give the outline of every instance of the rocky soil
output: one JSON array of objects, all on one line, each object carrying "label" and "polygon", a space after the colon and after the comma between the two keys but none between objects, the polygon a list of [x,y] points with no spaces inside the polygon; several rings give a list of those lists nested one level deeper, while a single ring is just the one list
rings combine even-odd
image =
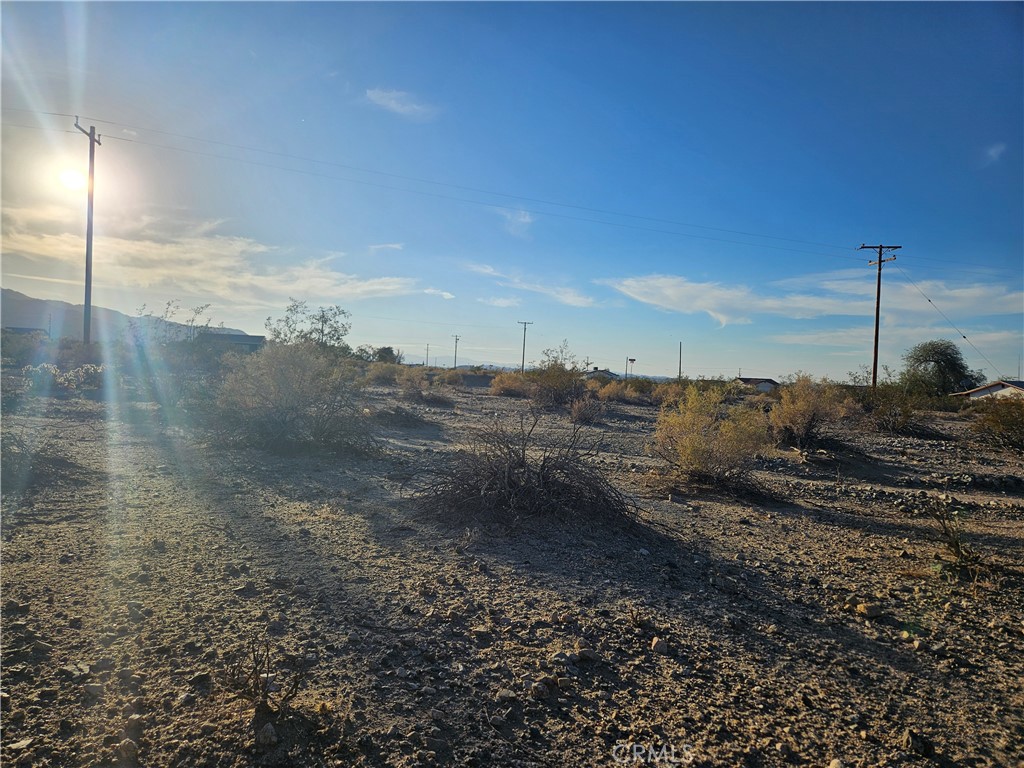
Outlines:
[{"label": "rocky soil", "polygon": [[[35,447],[38,457],[23,493],[21,467],[5,466],[2,546],[2,758],[11,766],[587,766],[629,764],[716,766],[1024,766],[1024,466],[1020,456],[991,451],[971,438],[962,417],[936,414],[918,437],[894,437],[857,429],[835,434],[818,451],[777,451],[757,471],[758,492],[667,487],[661,464],[645,450],[657,413],[653,407],[615,405],[591,432],[602,444],[599,466],[642,508],[638,523],[569,525],[532,522],[513,531],[448,527],[418,510],[411,495],[424,469],[447,458],[480,424],[514,415],[524,403],[473,389],[452,393],[453,406],[399,402],[397,393],[380,389],[370,402],[384,451],[375,457],[278,456],[205,444],[191,430],[164,427],[153,407],[55,399],[4,417],[3,430]],[[953,568],[922,502],[945,492],[965,509],[965,539],[985,558],[986,568],[971,574]],[[544,417],[546,430],[568,429],[564,414]]]}]

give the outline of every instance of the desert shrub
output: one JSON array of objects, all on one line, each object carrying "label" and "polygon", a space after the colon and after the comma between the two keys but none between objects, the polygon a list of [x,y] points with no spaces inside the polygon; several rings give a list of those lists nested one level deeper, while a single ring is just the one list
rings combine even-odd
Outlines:
[{"label": "desert shrub", "polygon": [[608,381],[601,377],[599,378],[591,378],[586,380],[584,384],[584,392],[594,397],[597,397],[599,392]]},{"label": "desert shrub", "polygon": [[984,439],[998,446],[1017,451],[1024,452],[1024,397],[990,397],[976,407],[971,429]]},{"label": "desert shrub", "polygon": [[368,365],[365,376],[367,384],[386,385],[397,383],[399,375],[404,367],[394,363],[374,362]]},{"label": "desert shrub", "polygon": [[446,369],[437,376],[435,380],[440,383],[451,386],[460,386],[463,382],[462,374],[458,370],[452,369]]},{"label": "desert shrub", "polygon": [[762,412],[739,405],[728,405],[724,389],[715,387],[702,391],[694,385],[690,385],[676,407],[663,409],[657,421],[654,443],[654,451],[667,461],[681,477],[699,481],[717,481],[738,480],[744,478],[752,468],[755,460],[768,446],[768,422]]},{"label": "desert shrub", "polygon": [[591,397],[582,397],[571,402],[569,409],[570,419],[573,424],[592,424],[600,420],[605,415],[605,408],[602,402]]},{"label": "desert shrub", "polygon": [[367,450],[372,444],[367,422],[360,404],[356,369],[339,363],[333,352],[310,342],[300,342],[293,344],[269,344],[256,353],[239,359],[226,376],[218,392],[211,427],[226,439],[275,450],[292,450],[296,449]]},{"label": "desert shrub", "polygon": [[781,443],[802,448],[816,440],[827,427],[837,422],[852,409],[852,403],[848,403],[841,389],[827,380],[816,382],[810,375],[798,375],[794,381],[781,389],[778,402],[771,407],[769,419],[777,440]]},{"label": "desert shrub", "polygon": [[907,431],[912,425],[915,416],[921,405],[920,399],[906,390],[898,383],[879,384],[873,393],[868,391],[863,400],[864,408],[868,420],[877,430],[897,434]]},{"label": "desert shrub", "polygon": [[679,402],[687,389],[681,382],[664,382],[657,385],[651,393],[651,397],[654,403],[660,406],[665,406],[674,405]]},{"label": "desert shrub", "polygon": [[400,370],[396,373],[396,381],[404,393],[415,392],[419,392],[426,384],[426,378],[424,369],[420,367],[400,366]]},{"label": "desert shrub", "polygon": [[580,427],[574,426],[568,435],[544,441],[536,434],[540,417],[536,412],[522,415],[509,425],[497,421],[476,433],[471,444],[437,466],[433,477],[417,491],[417,500],[422,509],[453,524],[494,523],[510,526],[528,520],[591,522],[597,519],[619,519],[635,517],[636,506],[612,485],[590,461],[597,449],[587,445]]},{"label": "desert shrub", "polygon": [[645,377],[630,377],[626,383],[628,387],[639,395],[646,396],[651,395],[656,387],[656,383],[652,379]]},{"label": "desert shrub", "polygon": [[52,394],[64,394],[87,389],[94,389],[102,387],[105,369],[101,366],[86,364],[69,370],[63,371],[53,364],[45,363],[36,366],[26,366],[21,370],[29,392],[45,395]]},{"label": "desert shrub", "polygon": [[502,396],[517,397],[528,397],[530,389],[529,384],[522,374],[509,372],[503,372],[496,375],[490,385],[490,390],[491,394]]},{"label": "desert shrub", "polygon": [[551,407],[565,405],[580,397],[585,389],[585,384],[577,370],[556,365],[551,365],[546,367],[533,370],[528,375],[530,385],[529,396],[535,405],[542,407]]},{"label": "desert shrub", "polygon": [[955,566],[965,568],[979,568],[982,564],[982,559],[979,553],[963,541],[962,516],[963,512],[956,499],[944,493],[937,496],[928,496],[922,503],[922,511],[937,524],[938,529],[937,540],[953,558]]},{"label": "desert shrub", "polygon": [[607,402],[624,402],[628,401],[627,387],[622,381],[611,381],[601,387],[596,396],[602,401]]}]

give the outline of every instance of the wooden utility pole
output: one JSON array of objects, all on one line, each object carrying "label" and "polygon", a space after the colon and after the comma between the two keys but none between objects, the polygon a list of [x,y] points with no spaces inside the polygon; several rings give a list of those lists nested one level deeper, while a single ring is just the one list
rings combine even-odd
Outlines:
[{"label": "wooden utility pole", "polygon": [[522,355],[521,374],[525,374],[525,358],[526,344],[527,326],[534,323],[531,321],[516,321],[523,326],[524,331],[523,336],[523,348]]},{"label": "wooden utility pole", "polygon": [[680,383],[682,379],[682,343],[680,340],[679,345],[679,365],[677,379]]},{"label": "wooden utility pole", "polygon": [[896,260],[896,255],[883,259],[883,253],[900,249],[901,245],[885,245],[869,246],[862,244],[859,249],[878,250],[878,261],[869,261],[869,265],[877,265],[876,301],[874,335],[871,391],[876,391],[877,383],[877,374],[880,316],[880,299],[882,272],[882,264]]},{"label": "wooden utility pole", "polygon": [[461,337],[457,335],[453,335],[455,342],[455,348],[453,364],[453,369],[457,369],[457,357],[458,343]]},{"label": "wooden utility pole", "polygon": [[94,207],[94,181],[95,147],[101,144],[100,137],[96,132],[95,126],[90,126],[90,130],[86,131],[79,123],[78,116],[75,120],[75,127],[90,139],[89,156],[88,188],[85,278],[85,290],[83,328],[83,340],[85,345],[89,345],[91,341],[91,310],[92,276],[93,215]]}]

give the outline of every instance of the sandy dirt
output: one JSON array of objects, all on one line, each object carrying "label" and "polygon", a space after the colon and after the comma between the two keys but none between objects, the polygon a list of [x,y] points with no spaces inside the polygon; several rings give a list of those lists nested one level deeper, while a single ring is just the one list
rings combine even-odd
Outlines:
[{"label": "sandy dirt", "polygon": [[[756,472],[760,492],[739,494],[723,489],[667,489],[663,465],[646,451],[658,410],[616,404],[590,432],[603,445],[598,464],[642,509],[638,523],[566,525],[527,522],[514,531],[449,527],[418,510],[411,493],[425,474],[489,419],[513,417],[526,404],[477,390],[452,391],[450,408],[400,402],[396,391],[373,389],[367,407],[378,415],[400,406],[422,419],[377,418],[383,452],[376,457],[280,456],[207,444],[193,432],[162,425],[152,405],[115,406],[81,399],[38,401],[28,413],[5,414],[3,427],[40,450],[27,490],[17,495],[10,467],[4,467],[2,550],[2,758],[11,766],[590,766],[628,764],[715,766],[1024,766],[1024,464],[1019,456],[989,450],[970,436],[962,416],[935,415],[918,437],[896,437],[857,430],[836,433],[816,452],[777,451]],[[936,539],[937,526],[921,512],[920,495],[953,494],[967,510],[965,536],[989,565],[974,578],[956,574]],[[268,650],[272,706],[298,675],[299,693],[276,713],[256,705],[241,679],[254,665],[245,654],[252,637]],[[565,414],[549,414],[544,430],[568,430]]]}]

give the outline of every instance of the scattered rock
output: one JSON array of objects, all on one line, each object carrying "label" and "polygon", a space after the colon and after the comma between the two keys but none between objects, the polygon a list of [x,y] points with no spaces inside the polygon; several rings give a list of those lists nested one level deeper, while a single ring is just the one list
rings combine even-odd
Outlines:
[{"label": "scattered rock", "polygon": [[101,683],[88,683],[83,686],[83,689],[87,695],[96,698],[102,697],[104,693],[104,685]]},{"label": "scattered rock", "polygon": [[900,746],[906,751],[927,757],[934,755],[934,747],[930,740],[923,735],[916,732],[909,728],[905,728],[900,741]]},{"label": "scattered rock", "polygon": [[668,655],[669,651],[669,647],[667,641],[658,637],[652,638],[651,647],[652,652],[662,655]]},{"label": "scattered rock", "polygon": [[256,735],[255,741],[257,746],[263,748],[269,748],[278,742],[278,736],[272,723],[268,722],[260,729]]},{"label": "scattered rock", "polygon": [[857,604],[856,609],[857,613],[863,615],[868,618],[876,618],[882,615],[882,608],[879,603],[871,602],[864,602]]}]

